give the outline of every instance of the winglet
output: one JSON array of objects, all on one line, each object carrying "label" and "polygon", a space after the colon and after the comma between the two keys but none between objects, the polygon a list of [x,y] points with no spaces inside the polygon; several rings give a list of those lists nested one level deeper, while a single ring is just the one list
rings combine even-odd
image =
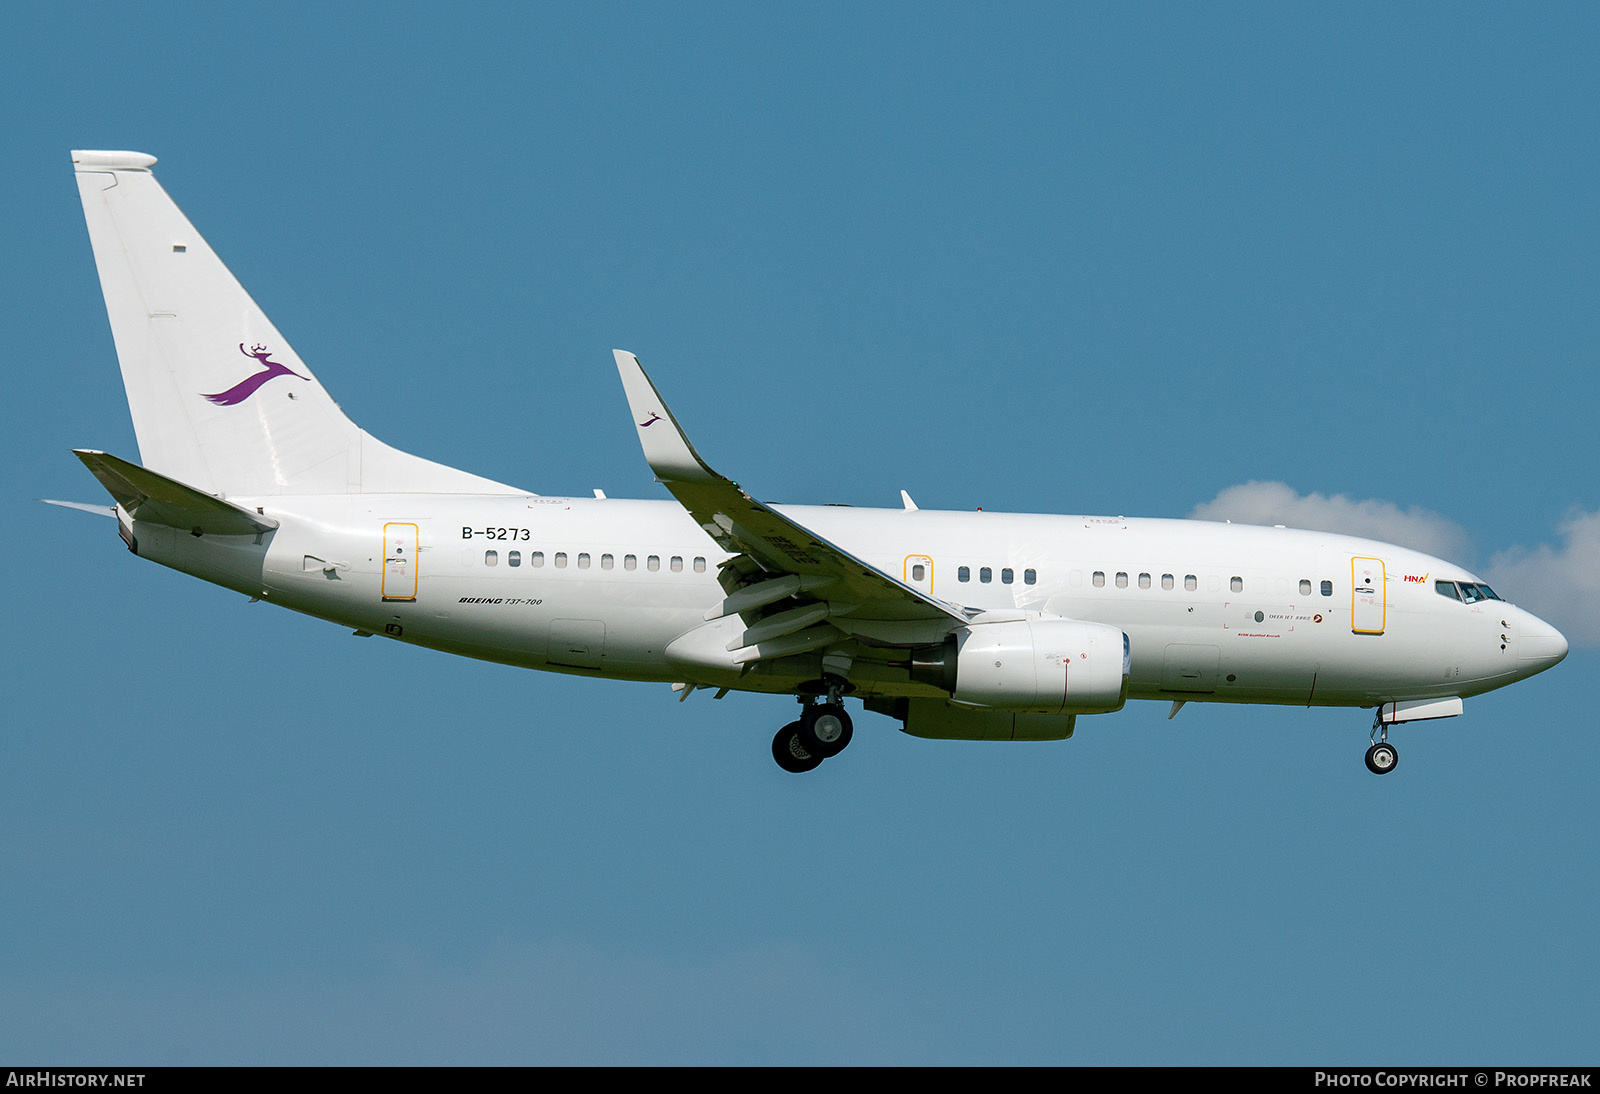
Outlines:
[{"label": "winglet", "polygon": [[658,479],[664,482],[726,482],[700,458],[680,426],[646,374],[636,356],[628,351],[614,349],[614,354],[644,455]]}]

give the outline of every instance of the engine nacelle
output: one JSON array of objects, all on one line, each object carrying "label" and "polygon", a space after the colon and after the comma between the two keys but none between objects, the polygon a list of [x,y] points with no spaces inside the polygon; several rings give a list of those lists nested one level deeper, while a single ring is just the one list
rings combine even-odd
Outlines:
[{"label": "engine nacelle", "polygon": [[1126,635],[1117,627],[1077,620],[1045,619],[972,624],[954,633],[937,659],[917,665],[912,675],[945,688],[956,702],[993,709],[1044,714],[1086,714],[1119,711],[1126,702],[1131,655]]}]

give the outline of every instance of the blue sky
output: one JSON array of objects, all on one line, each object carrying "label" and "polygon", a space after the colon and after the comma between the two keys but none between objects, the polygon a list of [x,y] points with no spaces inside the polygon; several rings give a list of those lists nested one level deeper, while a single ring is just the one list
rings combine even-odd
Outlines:
[{"label": "blue sky", "polygon": [[[1600,17],[1591,6],[1404,5],[1323,12],[1277,5],[814,5],[785,15],[742,5],[189,6],[60,5],[10,12],[0,90],[12,165],[0,178],[4,337],[9,721],[0,752],[0,1060],[60,1062],[1592,1063],[1600,961],[1592,683],[1600,639],[1600,494],[1595,486]],[[804,779],[782,775],[766,751],[786,703],[524,673],[368,641],[134,559],[104,523],[32,499],[102,500],[71,447],[137,455],[66,153],[73,148],[136,148],[354,419],[391,444],[536,491],[663,497],[640,457],[608,350],[637,351],[710,462],[771,501],[896,505],[903,487],[925,508],[1218,516],[1350,529],[1446,551],[1567,631],[1575,652],[1551,673],[1468,703],[1462,719],[1400,730],[1401,768],[1380,780],[1363,768],[1367,712],[1133,704],[1059,744],[1011,746],[916,741],[864,716],[849,753]]]}]

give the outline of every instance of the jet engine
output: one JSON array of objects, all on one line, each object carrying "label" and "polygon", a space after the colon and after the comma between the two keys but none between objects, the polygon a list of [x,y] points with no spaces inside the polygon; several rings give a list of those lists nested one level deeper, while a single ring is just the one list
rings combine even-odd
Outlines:
[{"label": "jet engine", "polygon": [[1119,711],[1126,702],[1131,656],[1126,634],[1116,627],[1090,622],[1062,619],[1037,619],[973,624],[956,630],[941,647],[924,650],[910,662],[911,676],[916,680],[944,689],[959,703],[1001,710],[1046,714],[1086,714]]}]

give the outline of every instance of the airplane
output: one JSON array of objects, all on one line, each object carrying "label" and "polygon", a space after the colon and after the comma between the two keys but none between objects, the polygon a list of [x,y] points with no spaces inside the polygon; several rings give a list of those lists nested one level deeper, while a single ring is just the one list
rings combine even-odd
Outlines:
[{"label": "airplane", "polygon": [[115,516],[120,537],[134,554],[251,597],[375,635],[487,661],[592,677],[671,683],[681,700],[700,689],[795,696],[801,708],[773,737],[772,755],[783,771],[805,773],[842,751],[854,737],[847,697],[921,738],[1028,741],[1070,739],[1078,716],[1119,712],[1129,699],[1168,701],[1172,718],[1191,701],[1373,708],[1366,767],[1384,775],[1398,764],[1391,726],[1460,715],[1464,699],[1522,680],[1561,662],[1569,648],[1563,635],[1458,565],[1408,548],[1334,533],[1187,520],[920,510],[903,490],[899,509],[767,504],[705,463],[633,353],[613,353],[645,461],[673,501],[539,495],[393,449],[355,426],[154,178],[155,156],[129,151],[74,151],[71,156],[143,464],[87,448],[74,453],[111,495],[113,506],[52,502]]}]

